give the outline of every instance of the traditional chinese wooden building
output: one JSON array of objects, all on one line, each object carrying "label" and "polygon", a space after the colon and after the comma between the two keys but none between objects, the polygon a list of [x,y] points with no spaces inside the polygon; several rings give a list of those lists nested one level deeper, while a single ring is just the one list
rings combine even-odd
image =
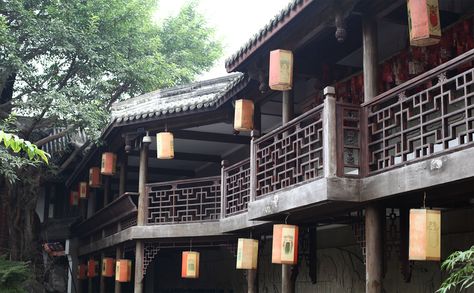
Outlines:
[{"label": "traditional chinese wooden building", "polygon": [[[474,2],[461,0],[414,1],[420,7],[407,10],[407,0],[344,0],[338,1],[294,0],[226,62],[228,76],[149,93],[114,105],[111,122],[102,135],[103,144],[92,148],[67,180],[64,198],[78,190],[80,182],[89,182],[90,169],[116,165],[116,171],[103,172],[100,183],[70,209],[82,217],[72,228],[66,248],[72,264],[68,292],[383,292],[435,292],[443,278],[437,256],[423,255],[424,260],[410,260],[414,247],[425,252],[441,243],[441,260],[455,250],[466,249],[474,243],[474,147]],[[293,52],[292,89],[271,90],[269,83],[270,52],[279,49]],[[284,223],[299,227],[299,240],[291,243],[281,235],[284,250],[298,247],[297,264],[272,264],[273,225]],[[131,277],[121,281],[99,274],[86,276],[77,272],[79,265],[93,267],[106,257],[131,261]],[[238,237],[258,239],[258,269],[236,270]],[[242,105],[241,99],[251,100],[253,107],[253,131],[234,130],[235,109]],[[415,223],[409,216],[412,209],[435,210],[441,213],[440,220],[429,220],[410,233]],[[416,32],[423,16],[426,24],[440,29],[423,35]],[[172,159],[157,159],[157,150],[168,155]],[[414,240],[415,235],[430,245],[429,249]],[[200,252],[182,257],[183,251]]]}]

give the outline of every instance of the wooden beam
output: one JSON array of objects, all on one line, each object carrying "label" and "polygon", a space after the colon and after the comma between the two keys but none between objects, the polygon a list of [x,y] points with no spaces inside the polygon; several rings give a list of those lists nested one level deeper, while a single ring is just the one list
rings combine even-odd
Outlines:
[{"label": "wooden beam", "polygon": [[[151,174],[159,174],[177,176],[182,176],[191,177],[195,176],[195,174],[194,170],[182,169],[163,168],[155,167],[148,167],[148,173]],[[139,167],[135,167],[129,166],[127,169],[128,172],[139,172]]]},{"label": "wooden beam", "polygon": [[[222,160],[221,156],[217,155],[201,154],[197,153],[175,152],[175,156],[173,160],[193,161],[204,162],[220,163]],[[156,150],[149,150],[148,154],[149,158],[156,158]],[[138,156],[139,152],[134,150],[129,153],[129,155],[134,156]]]},{"label": "wooden beam", "polygon": [[250,137],[246,136],[233,135],[229,134],[212,133],[208,132],[203,132],[184,130],[174,130],[173,133],[175,138],[180,139],[185,139],[203,141],[207,141],[225,143],[242,144],[246,144],[246,145],[250,144]]}]

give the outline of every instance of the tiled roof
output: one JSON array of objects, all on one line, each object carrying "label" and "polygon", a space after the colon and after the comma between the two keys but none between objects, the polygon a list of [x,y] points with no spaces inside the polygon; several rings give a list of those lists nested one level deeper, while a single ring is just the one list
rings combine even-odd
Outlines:
[{"label": "tiled roof", "polygon": [[256,47],[262,43],[270,36],[281,28],[283,24],[290,20],[291,13],[296,14],[314,0],[294,0],[289,3],[287,7],[282,10],[266,25],[257,33],[246,42],[239,50],[226,60],[225,65],[228,72],[232,72],[236,65],[235,63],[239,62]]},{"label": "tiled roof", "polygon": [[219,105],[237,86],[241,85],[245,86],[249,79],[243,73],[234,73],[226,76],[209,80],[196,82],[172,88],[159,90],[152,92],[114,104],[112,107],[112,120],[118,123],[162,116],[185,112],[189,112]]}]

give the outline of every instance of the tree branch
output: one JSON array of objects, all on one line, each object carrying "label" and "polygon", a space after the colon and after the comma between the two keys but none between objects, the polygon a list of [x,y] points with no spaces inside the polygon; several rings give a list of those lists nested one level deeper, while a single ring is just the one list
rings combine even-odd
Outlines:
[{"label": "tree branch", "polygon": [[41,139],[35,142],[35,144],[39,147],[40,147],[52,141],[60,138],[63,137],[69,132],[75,128],[75,127],[73,124],[62,131],[56,134],[51,135]]},{"label": "tree branch", "polygon": [[111,96],[111,98],[108,103],[107,105],[107,109],[110,109],[113,103],[119,99],[122,94],[130,88],[130,83],[124,83],[121,85],[117,86],[117,87],[114,92]]}]

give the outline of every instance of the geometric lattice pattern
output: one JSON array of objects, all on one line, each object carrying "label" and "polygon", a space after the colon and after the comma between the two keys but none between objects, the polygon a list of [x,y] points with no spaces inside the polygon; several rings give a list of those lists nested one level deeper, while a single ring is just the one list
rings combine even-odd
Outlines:
[{"label": "geometric lattice pattern", "polygon": [[256,157],[256,167],[257,183],[256,198],[267,194],[293,185],[324,176],[323,171],[323,148],[322,105],[303,114],[289,123],[278,128],[255,141]]},{"label": "geometric lattice pattern", "polygon": [[147,269],[149,265],[154,259],[160,250],[159,243],[145,243],[144,246],[144,257],[143,276],[147,275],[146,274]]},{"label": "geometric lattice pattern", "polygon": [[225,191],[225,215],[228,216],[234,215],[242,212],[247,211],[248,205],[250,198],[250,158],[231,166],[224,169]]},{"label": "geometric lattice pattern", "polygon": [[424,79],[403,90],[376,102],[370,105],[368,111],[369,172],[376,172],[397,165],[456,147],[474,142],[474,71],[471,65],[466,70],[466,63],[460,68],[454,69],[429,79]]},{"label": "geometric lattice pattern", "polygon": [[220,188],[220,177],[210,177],[208,178],[200,178],[162,183],[150,184],[147,185],[148,191],[148,224],[173,223],[181,223],[198,222],[218,220],[220,217],[221,201]]},{"label": "geometric lattice pattern", "polygon": [[136,226],[137,224],[137,216],[135,215],[132,216],[124,219],[120,222],[120,227],[122,231],[133,226]]}]

